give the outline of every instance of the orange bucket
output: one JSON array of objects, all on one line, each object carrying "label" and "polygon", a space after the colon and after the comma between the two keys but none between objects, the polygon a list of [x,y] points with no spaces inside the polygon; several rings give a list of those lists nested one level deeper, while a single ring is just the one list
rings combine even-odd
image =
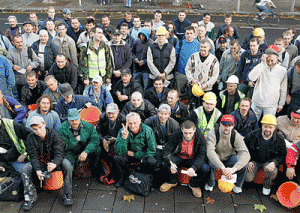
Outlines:
[{"label": "orange bucket", "polygon": [[181,170],[188,170],[188,168],[182,167],[178,169],[178,180],[180,184],[186,185],[190,183],[190,181],[191,177],[186,174],[181,173]]},{"label": "orange bucket", "polygon": [[[263,183],[265,179],[265,173],[263,169],[259,169],[259,170],[256,174],[254,179],[253,180],[254,183],[259,184],[263,184]],[[279,167],[279,171],[282,172],[283,172],[283,164]]]},{"label": "orange bucket", "polygon": [[44,180],[45,184],[43,186],[44,189],[47,190],[56,190],[62,188],[64,183],[63,179],[63,175],[62,171],[54,171],[56,172],[51,172],[52,176],[52,178],[48,180]]},{"label": "orange bucket", "polygon": [[98,123],[101,115],[101,111],[97,108],[98,107],[92,106],[91,107],[83,109],[80,113],[80,119],[94,125],[95,127]]},{"label": "orange bucket", "polygon": [[217,182],[220,178],[221,179],[222,174],[222,170],[220,169],[216,169],[215,172],[215,179]]},{"label": "orange bucket", "polygon": [[280,203],[285,207],[290,208],[294,208],[300,205],[300,190],[299,185],[294,182],[289,181],[282,184],[278,189],[276,193],[277,196]]}]

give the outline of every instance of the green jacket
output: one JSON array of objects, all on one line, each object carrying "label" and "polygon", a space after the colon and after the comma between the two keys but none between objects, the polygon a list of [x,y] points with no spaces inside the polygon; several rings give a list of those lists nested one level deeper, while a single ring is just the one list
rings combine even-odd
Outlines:
[{"label": "green jacket", "polygon": [[79,61],[79,75],[85,80],[89,79],[88,76],[89,72],[88,61],[88,57],[87,50],[88,48],[92,51],[98,53],[103,48],[105,49],[106,65],[106,72],[105,76],[103,76],[102,75],[104,83],[107,78],[109,78],[109,80],[112,76],[112,59],[110,49],[105,43],[106,42],[101,41],[99,45],[98,52],[93,46],[93,42],[90,41],[87,48],[86,46],[84,46],[80,48]]},{"label": "green jacket", "polygon": [[[133,151],[135,153],[134,157],[138,159],[142,159],[148,157],[154,157],[156,153],[156,142],[154,133],[152,129],[148,126],[144,124],[141,124],[141,128],[139,133],[134,137],[133,133],[129,130],[129,135],[127,139],[125,141],[122,136],[122,132],[123,128],[119,131],[116,142],[115,143],[115,151],[117,155],[126,155],[127,151]],[[131,148],[128,150],[128,146],[129,147]]]},{"label": "green jacket", "polygon": [[101,149],[99,144],[100,140],[96,131],[93,125],[88,123],[84,121],[81,121],[82,127],[80,131],[80,144],[71,132],[70,127],[69,121],[65,121],[61,126],[58,131],[61,135],[63,139],[65,155],[65,157],[69,159],[74,164],[80,154],[84,151],[89,154],[95,151],[99,153]]}]

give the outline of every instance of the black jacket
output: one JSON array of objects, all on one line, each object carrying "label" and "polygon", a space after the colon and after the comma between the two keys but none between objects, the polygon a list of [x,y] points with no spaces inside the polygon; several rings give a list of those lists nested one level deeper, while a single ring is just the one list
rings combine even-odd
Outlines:
[{"label": "black jacket", "polygon": [[[228,92],[227,88],[224,92],[225,99],[225,103],[223,108],[222,105],[222,100],[220,95],[222,91],[220,91],[219,95],[217,97],[217,106],[216,104],[217,109],[219,109],[222,114],[229,114],[225,112],[226,110],[226,109],[228,102],[228,98],[229,95]],[[234,103],[233,110],[234,108],[233,112],[235,109],[234,110],[236,103],[240,103],[241,99],[240,95],[239,94],[238,90],[236,90],[236,93],[234,95]],[[241,94],[242,98],[243,97],[242,95],[244,94]]]},{"label": "black jacket", "polygon": [[178,122],[174,119],[170,117],[167,121],[166,124],[166,128],[167,134],[164,138],[162,132],[162,131],[160,127],[161,126],[159,120],[158,115],[154,115],[149,118],[146,119],[144,123],[152,128],[154,132],[157,144],[158,145],[164,145],[168,142],[170,137],[171,137],[172,133],[178,130],[180,130],[180,126]]},{"label": "black jacket", "polygon": [[[173,118],[181,125],[184,121],[189,119],[189,112],[187,108],[182,102],[178,101],[178,105],[173,111],[172,109],[171,116]],[[168,101],[164,102],[165,104],[169,104],[166,102]]]},{"label": "black jacket", "polygon": [[[45,166],[40,160],[40,156],[44,153],[48,154],[50,157],[50,161],[57,165],[58,166],[60,165],[63,159],[64,155],[64,147],[63,140],[61,136],[56,130],[52,129],[46,128],[46,137],[45,141],[42,141],[42,140],[39,136],[34,133],[31,133],[28,137],[26,143],[27,151],[30,157],[30,161],[35,171],[39,171],[39,170],[43,171],[45,170]],[[43,150],[43,143],[45,144],[46,150]]]},{"label": "black jacket", "polygon": [[45,91],[47,87],[45,83],[42,81],[38,80],[37,82],[36,91],[38,93],[34,94],[33,95],[29,87],[28,83],[22,87],[21,91],[20,100],[21,98],[20,102],[23,106],[27,107],[27,106],[32,104],[36,104],[37,100],[42,96],[44,91]]},{"label": "black jacket", "polygon": [[131,101],[127,102],[122,111],[122,114],[126,116],[128,114],[131,112],[135,112],[139,114],[141,118],[142,122],[143,121],[151,116],[156,115],[156,110],[153,104],[151,104],[148,100],[144,99],[144,100],[140,107],[137,108],[133,105]]},{"label": "black jacket", "polygon": [[145,92],[144,98],[148,100],[157,108],[158,108],[161,103],[167,101],[167,94],[168,96],[169,89],[165,87],[163,88],[161,100],[159,100],[158,96],[157,98],[157,94],[154,87],[150,87],[152,88],[147,89]]},{"label": "black jacket", "polygon": [[[193,151],[194,149],[194,161],[192,166],[190,167],[192,168],[196,171],[202,167],[206,160],[206,141],[204,137],[204,136],[199,129],[196,129],[195,136]],[[181,150],[181,146],[183,138],[183,134],[181,130],[177,130],[179,131],[174,132],[170,138],[164,150],[164,158],[167,158],[167,156],[172,155],[177,155],[179,154]]]},{"label": "black jacket", "polygon": [[111,136],[117,138],[118,133],[121,128],[122,128],[122,124],[125,124],[126,122],[125,116],[123,114],[119,113],[118,117],[117,117],[115,126],[111,128],[109,128],[109,119],[106,113],[105,113],[101,116],[100,120],[97,125],[96,129],[100,139],[102,140],[105,136]]},{"label": "black jacket", "polygon": [[251,108],[249,111],[245,122],[244,124],[242,118],[242,117],[240,113],[240,109],[238,109],[230,114],[235,118],[235,127],[234,127],[238,133],[239,132],[244,137],[252,131],[256,129],[258,129],[258,125],[256,116]]},{"label": "black jacket", "polygon": [[251,161],[258,163],[274,162],[277,166],[285,162],[286,153],[286,147],[284,139],[278,134],[279,133],[274,132],[270,143],[266,145],[264,145],[261,143],[263,139],[262,132],[260,128],[249,133],[244,139],[245,143],[248,148],[251,158],[250,162]]}]

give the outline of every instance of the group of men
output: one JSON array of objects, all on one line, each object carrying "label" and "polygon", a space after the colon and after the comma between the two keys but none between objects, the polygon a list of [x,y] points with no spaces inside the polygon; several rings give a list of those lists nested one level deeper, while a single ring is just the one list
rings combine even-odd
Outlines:
[{"label": "group of men", "polygon": [[[123,185],[133,167],[154,175],[153,182],[158,183],[161,192],[165,192],[178,185],[178,169],[185,166],[187,175],[191,177],[189,185],[194,196],[198,198],[202,196],[201,187],[211,192],[215,185],[215,171],[219,168],[229,181],[237,173],[234,193],[241,193],[244,181],[252,181],[260,167],[266,172],[262,194],[269,195],[280,165],[284,164],[287,179],[299,178],[296,155],[300,153],[300,88],[298,82],[300,71],[297,43],[299,37],[293,41],[295,34],[294,29],[288,29],[270,45],[266,43],[264,29],[256,27],[240,46],[238,29],[227,14],[223,24],[217,32],[209,14],[204,14],[202,21],[192,22],[187,19],[184,11],[180,11],[176,20],[164,23],[161,11],[155,11],[153,20],[145,20],[143,28],[139,16],[132,17],[131,12],[126,12],[117,27],[111,25],[109,16],[103,16],[98,24],[93,17],[88,17],[84,28],[69,9],[63,9],[63,19],[56,17],[54,7],[49,7],[46,21],[38,21],[35,13],[30,14],[30,21],[23,22],[23,28],[18,27],[16,17],[11,15],[8,19],[10,25],[5,35],[0,35],[0,115],[0,128],[3,139],[0,143],[0,161],[9,162],[21,175],[24,186],[24,210],[31,210],[37,197],[33,173],[43,182],[46,172],[62,171],[64,179],[63,193],[64,205],[72,206],[72,177],[74,169],[82,162],[89,162],[93,175],[99,180],[103,161],[109,167],[118,188]],[[80,119],[80,110],[96,106],[102,114],[96,127]]]}]

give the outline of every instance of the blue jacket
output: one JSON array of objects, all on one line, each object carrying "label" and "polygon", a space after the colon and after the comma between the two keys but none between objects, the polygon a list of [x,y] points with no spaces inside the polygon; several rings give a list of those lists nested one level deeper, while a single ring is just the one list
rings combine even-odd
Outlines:
[{"label": "blue jacket", "polygon": [[[48,42],[45,47],[44,53],[44,69],[48,71],[50,68],[54,63],[56,59],[56,57],[59,53],[59,49],[58,48],[53,42],[49,41]],[[35,52],[38,56],[40,40],[39,40],[35,42],[34,42],[31,47]]]},{"label": "blue jacket", "polygon": [[69,109],[74,108],[79,109],[77,110],[84,108],[85,104],[89,102],[93,105],[96,106],[96,104],[92,99],[91,101],[88,97],[81,95],[73,95],[73,99],[71,103],[70,104],[66,103],[65,99],[63,98],[60,99],[56,105],[54,110],[57,112],[60,118],[61,122],[62,123],[67,120],[68,112]]},{"label": "blue jacket", "polygon": [[183,40],[185,35],[185,28],[191,25],[191,22],[187,19],[185,18],[183,22],[180,22],[178,18],[174,20],[173,21],[173,22],[176,28],[175,29],[175,34],[178,38],[179,40]]},{"label": "blue jacket", "polygon": [[4,95],[12,96],[12,89],[15,85],[15,76],[11,66],[10,65],[6,57],[0,55],[0,89]]},{"label": "blue jacket", "polygon": [[100,110],[102,113],[106,111],[105,110],[108,104],[113,103],[113,99],[110,93],[105,87],[101,86],[101,90],[100,99],[98,100],[95,99],[94,94],[93,86],[90,86],[86,88],[83,93],[84,96],[89,97],[89,99],[94,100],[96,103],[97,108],[100,109]]},{"label": "blue jacket", "polygon": [[130,20],[130,22],[128,22],[124,19],[123,19],[118,23],[117,28],[120,29],[121,25],[121,24],[126,23],[128,24],[128,29],[133,27],[134,26],[133,23],[133,19]]},{"label": "blue jacket", "polygon": [[15,99],[12,97],[4,95],[3,98],[3,103],[7,108],[10,112],[14,118],[15,122],[22,123],[24,118],[26,117],[27,113],[27,109],[20,103]]},{"label": "blue jacket", "polygon": [[230,114],[235,118],[235,127],[234,127],[241,135],[245,137],[248,133],[254,130],[259,128],[256,116],[252,110],[252,109],[249,110],[247,119],[246,120],[245,124],[243,124],[243,122],[242,117],[240,113],[240,109],[238,109]]},{"label": "blue jacket", "polygon": [[[224,30],[226,26],[225,24],[221,26],[218,31],[217,34],[216,38],[218,38],[224,34]],[[233,35],[234,39],[238,39],[239,38],[238,31],[237,27],[233,24],[229,24],[232,26],[233,26],[234,30],[234,34]]]},{"label": "blue jacket", "polygon": [[245,82],[249,81],[248,76],[248,75],[253,68],[259,63],[260,63],[262,54],[261,51],[257,51],[259,52],[254,56],[252,55],[250,50],[246,50],[241,56],[240,60],[238,64],[237,71],[237,78],[238,76],[239,80],[243,80]]}]

